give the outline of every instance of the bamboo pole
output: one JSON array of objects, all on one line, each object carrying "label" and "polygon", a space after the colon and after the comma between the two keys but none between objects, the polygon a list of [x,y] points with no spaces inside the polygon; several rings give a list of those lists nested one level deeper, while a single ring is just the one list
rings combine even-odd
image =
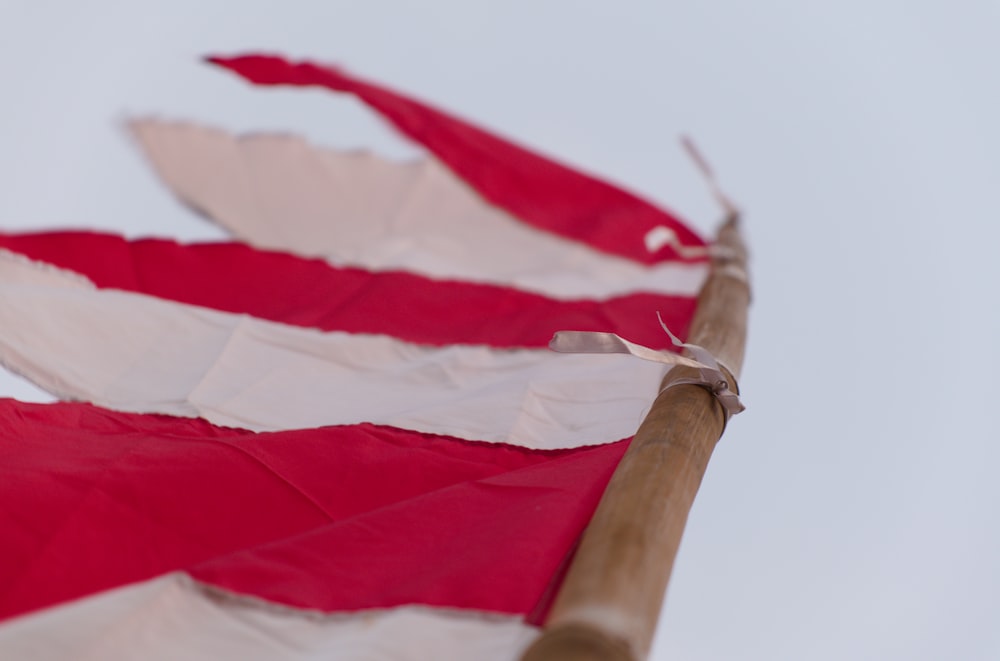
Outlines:
[{"label": "bamboo pole", "polygon": [[[677,385],[660,392],[615,472],[585,533],[546,623],[545,631],[525,653],[521,661],[642,661],[648,653],[687,517],[715,446],[725,427],[725,416],[720,404],[707,389],[697,385]],[[724,257],[713,258],[712,271],[701,292],[688,341],[708,349],[737,377],[742,366],[750,292],[747,280],[738,276],[746,273],[746,248],[740,235],[738,217],[733,213],[720,228],[716,243]],[[691,368],[673,368],[664,379],[664,384],[696,373]]]}]

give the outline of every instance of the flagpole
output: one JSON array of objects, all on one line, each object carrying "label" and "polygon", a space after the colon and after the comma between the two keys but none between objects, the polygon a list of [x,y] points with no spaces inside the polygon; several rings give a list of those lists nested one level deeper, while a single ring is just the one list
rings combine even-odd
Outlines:
[{"label": "flagpole", "polygon": [[[676,367],[665,376],[662,389],[612,477],[606,491],[584,535],[545,624],[544,632],[524,654],[521,661],[642,661],[648,653],[687,517],[715,446],[725,428],[725,410],[708,389],[698,385],[682,384],[666,388],[671,382],[698,374],[690,368]],[[746,274],[747,251],[740,233],[738,215],[732,212],[718,231],[711,272],[701,292],[688,340],[710,351],[732,373],[734,385],[743,361],[750,290]]]}]

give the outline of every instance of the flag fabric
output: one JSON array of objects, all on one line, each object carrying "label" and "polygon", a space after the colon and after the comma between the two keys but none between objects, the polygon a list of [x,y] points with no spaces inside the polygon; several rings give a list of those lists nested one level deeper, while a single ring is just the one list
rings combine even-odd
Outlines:
[{"label": "flag fabric", "polygon": [[[133,133],[164,181],[182,201],[213,219],[242,240],[259,247],[277,249],[372,271],[407,270],[435,278],[497,284],[560,299],[603,299],[639,291],[691,297],[697,293],[706,271],[706,262],[665,259],[649,264],[606,251],[584,231],[597,222],[581,223],[580,237],[565,237],[531,227],[500,207],[484,204],[479,194],[433,158],[406,164],[391,163],[372,155],[315,150],[298,138],[281,135],[251,135],[237,139],[221,131],[183,123],[145,120],[132,123]],[[661,224],[617,222],[618,231],[626,235],[639,234],[655,238],[668,231],[668,215]],[[363,224],[330,224],[329,217],[364,218]]]},{"label": "flag fabric", "polygon": [[676,217],[614,186],[563,166],[486,132],[468,123],[335,68],[264,55],[247,55],[235,57],[211,57],[207,60],[260,85],[315,86],[351,94],[382,115],[404,134],[424,146],[490,203],[513,214],[523,223],[556,235],[584,242],[606,253],[622,256],[647,265],[684,255],[674,244],[660,246],[651,250],[647,238],[650,232],[665,229],[675,234],[680,246],[703,246],[703,240]]},{"label": "flag fabric", "polygon": [[186,123],[138,121],[132,130],[156,171],[180,199],[232,232],[237,241],[186,245],[166,239],[128,240],[98,231],[0,234],[0,362],[60,397],[53,405],[0,400],[0,655],[5,658],[512,659],[534,639],[590,515],[658,388],[663,366],[620,355],[560,355],[545,349],[552,332],[568,329],[613,332],[644,345],[670,348],[656,312],[683,338],[706,270],[701,240],[673,215],[607,183],[565,167],[416,101],[330,68],[266,55],[212,60],[259,84],[317,85],[354,94],[431,153],[418,163],[397,164],[369,155],[319,150],[291,136],[238,137]]}]

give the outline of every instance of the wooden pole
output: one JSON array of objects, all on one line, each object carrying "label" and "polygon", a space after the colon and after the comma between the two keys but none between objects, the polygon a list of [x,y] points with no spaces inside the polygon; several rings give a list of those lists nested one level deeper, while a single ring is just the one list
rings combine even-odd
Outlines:
[{"label": "wooden pole", "polygon": [[[660,392],[615,473],[585,533],[546,623],[545,631],[525,653],[521,661],[642,661],[648,653],[687,517],[715,446],[725,427],[725,413],[713,394],[699,385],[678,385]],[[708,349],[732,372],[734,385],[743,361],[750,290],[746,274],[746,249],[739,231],[737,215],[731,215],[721,227],[716,242],[722,256],[713,259],[712,271],[701,292],[688,341]],[[665,386],[673,380],[697,375],[696,369],[678,367],[671,370],[664,379]]]}]

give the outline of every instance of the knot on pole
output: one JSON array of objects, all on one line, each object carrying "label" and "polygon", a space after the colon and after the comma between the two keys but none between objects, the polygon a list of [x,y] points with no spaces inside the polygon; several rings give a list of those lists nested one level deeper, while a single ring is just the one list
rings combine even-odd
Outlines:
[{"label": "knot on pole", "polygon": [[660,324],[675,346],[686,350],[690,357],[671,352],[655,350],[629,341],[613,333],[581,331],[557,331],[550,342],[549,349],[564,353],[614,353],[627,354],[646,360],[673,366],[683,366],[697,369],[697,377],[683,377],[669,382],[663,389],[684,384],[700,385],[710,391],[722,406],[726,423],[731,416],[746,410],[738,395],[738,385],[732,371],[724,365],[708,350],[695,344],[684,343],[671,332],[657,312]]},{"label": "knot on pole", "polygon": [[675,346],[683,348],[699,363],[697,377],[684,377],[671,380],[663,386],[662,391],[678,385],[697,385],[705,388],[711,392],[723,408],[726,423],[733,416],[745,410],[745,405],[740,401],[738,385],[732,371],[723,364],[708,350],[698,345],[682,342],[671,332],[657,311],[657,316],[662,329],[666,332]]}]

